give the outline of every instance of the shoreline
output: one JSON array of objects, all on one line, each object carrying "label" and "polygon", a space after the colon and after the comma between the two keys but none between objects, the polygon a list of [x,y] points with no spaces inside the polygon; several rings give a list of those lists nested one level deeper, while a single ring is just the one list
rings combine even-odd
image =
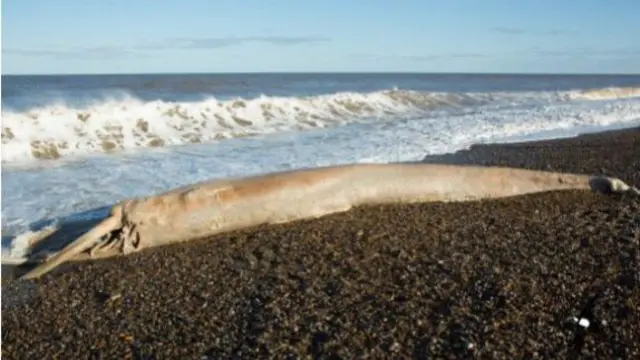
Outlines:
[{"label": "shoreline", "polygon": [[[61,350],[73,357],[95,352],[120,356],[129,352],[181,356],[241,354],[248,357],[269,354],[337,354],[347,358],[368,352],[373,356],[411,354],[419,350],[435,356],[465,353],[464,345],[473,344],[479,353],[500,358],[530,354],[569,354],[578,333],[557,327],[560,316],[579,316],[591,292],[599,293],[596,318],[606,318],[608,325],[598,325],[601,335],[585,333],[580,350],[604,356],[614,350],[618,356],[640,354],[640,346],[632,340],[640,336],[640,279],[633,280],[633,269],[640,268],[640,255],[628,241],[634,242],[633,224],[640,225],[640,201],[628,198],[610,198],[577,191],[565,191],[470,203],[405,205],[360,208],[321,219],[244,230],[189,243],[167,246],[115,259],[68,265],[68,270],[45,276],[31,294],[35,300],[5,308],[5,291],[14,288],[15,282],[3,283],[3,324],[9,333],[1,348],[7,358],[39,355],[45,351]],[[617,176],[633,184],[640,184],[640,126],[579,135],[574,137],[503,144],[481,144],[456,152],[423,159],[428,162],[452,162],[600,173]],[[622,318],[606,309],[619,309],[619,302],[631,301],[630,315]],[[53,323],[72,335],[54,341]],[[164,327],[179,339],[193,338],[182,345],[160,331]],[[510,326],[512,334],[490,320],[500,318]],[[136,341],[122,341],[118,333],[126,333]],[[606,287],[613,280],[623,290]],[[48,317],[39,330],[33,328]],[[482,326],[494,329],[484,334]],[[351,332],[349,325],[364,333]],[[102,339],[106,346],[94,345]]]},{"label": "shoreline", "polygon": [[[420,160],[414,162],[424,163],[470,165],[491,165],[489,157],[485,154],[478,156],[476,155],[468,156],[481,149],[490,149],[494,147],[506,147],[510,146],[521,147],[546,145],[552,143],[575,139],[575,140],[586,139],[591,137],[612,136],[620,134],[640,132],[640,126],[625,126],[623,127],[591,132],[581,133],[564,137],[558,137],[523,141],[507,142],[483,143],[476,143],[472,144],[467,148],[446,153],[427,155]],[[25,273],[30,264],[14,263],[10,261],[2,264],[2,269],[1,274],[2,283],[14,280],[20,274]],[[518,166],[509,164],[509,166]],[[484,155],[485,159],[481,159]]]},{"label": "shoreline", "polygon": [[[54,168],[59,166],[76,165],[85,161],[110,159],[115,156],[124,158],[141,156],[147,153],[165,153],[177,149],[194,146],[205,146],[209,143],[190,144],[186,143],[168,146],[156,147],[128,148],[122,149],[115,153],[94,152],[90,153],[69,155],[53,159],[7,160],[1,159],[2,166],[13,170],[22,171],[28,170]],[[464,148],[449,152],[437,153],[426,157],[452,156],[460,152],[468,151],[472,147],[486,145],[518,144],[554,140],[569,139],[586,135],[632,130],[640,126],[640,117],[634,121],[630,122],[617,123],[613,125],[582,125],[572,129],[541,130],[528,135],[515,135],[502,138],[495,142],[473,143]],[[259,138],[266,135],[274,135],[266,133],[249,136],[245,138],[229,138],[222,140],[216,140],[209,144],[214,144],[222,141]]]},{"label": "shoreline", "polygon": [[[619,128],[607,129],[601,131],[587,132],[564,137],[557,137],[511,142],[477,143],[472,144],[467,148],[447,153],[428,155],[416,162],[433,163],[446,163],[467,165],[472,164],[484,165],[489,164],[494,160],[491,151],[494,149],[500,149],[554,146],[561,146],[564,144],[569,144],[578,143],[592,139],[598,139],[604,137],[614,137],[618,135],[633,134],[640,133],[640,126],[637,125]],[[509,166],[518,166],[518,164],[509,164]]]}]

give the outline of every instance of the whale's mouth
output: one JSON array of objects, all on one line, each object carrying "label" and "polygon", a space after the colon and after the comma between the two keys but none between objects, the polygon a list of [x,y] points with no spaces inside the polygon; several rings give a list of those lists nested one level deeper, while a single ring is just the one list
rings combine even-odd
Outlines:
[{"label": "whale's mouth", "polygon": [[[29,279],[38,277],[55,268],[59,265],[75,257],[86,250],[102,244],[101,239],[110,237],[116,231],[122,228],[122,221],[121,216],[111,216],[96,225],[94,221],[86,221],[81,223],[82,226],[73,227],[68,224],[63,224],[62,226],[47,237],[39,240],[35,247],[42,246],[49,241],[50,238],[62,237],[62,239],[55,239],[59,242],[63,241],[65,245],[63,249],[57,252],[48,258],[34,269],[25,274],[22,278]],[[38,254],[37,250],[32,248],[33,254]]]}]

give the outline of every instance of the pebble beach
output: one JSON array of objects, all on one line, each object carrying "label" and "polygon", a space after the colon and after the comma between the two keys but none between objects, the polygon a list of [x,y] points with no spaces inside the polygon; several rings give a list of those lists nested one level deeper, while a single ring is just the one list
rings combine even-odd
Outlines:
[{"label": "pebble beach", "polygon": [[[20,281],[3,280],[2,351],[3,359],[145,359],[304,358],[333,359],[467,358],[508,359],[531,358],[629,359],[640,358],[640,234],[640,199],[629,196],[609,196],[583,191],[559,191],[488,201],[364,207],[318,219],[242,230],[188,243],[162,247],[115,259],[71,265],[36,280],[29,297],[9,304],[6,295],[25,287]],[[454,154],[426,157],[425,162],[469,163],[616,176],[635,186],[640,185],[640,127],[568,138],[521,143],[476,145]]]}]

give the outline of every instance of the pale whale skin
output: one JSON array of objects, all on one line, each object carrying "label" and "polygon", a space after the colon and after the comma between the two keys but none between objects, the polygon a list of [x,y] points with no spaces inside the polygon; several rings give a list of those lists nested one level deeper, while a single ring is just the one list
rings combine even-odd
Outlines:
[{"label": "pale whale skin", "polygon": [[[615,178],[499,167],[407,163],[403,164],[357,164],[288,171],[244,178],[213,180],[179,188],[153,196],[125,200],[113,206],[109,217],[90,229],[80,237],[68,239],[66,247],[52,255],[47,253],[42,263],[24,275],[24,279],[37,278],[64,262],[101,258],[129,254],[143,249],[201,238],[224,232],[265,224],[274,224],[319,217],[364,205],[434,202],[469,201],[513,196],[548,191],[576,189],[591,190],[603,193],[632,193],[640,196],[640,191]],[[64,236],[49,228],[33,238],[33,246],[50,236]],[[41,253],[30,254],[31,262],[44,258]]]}]

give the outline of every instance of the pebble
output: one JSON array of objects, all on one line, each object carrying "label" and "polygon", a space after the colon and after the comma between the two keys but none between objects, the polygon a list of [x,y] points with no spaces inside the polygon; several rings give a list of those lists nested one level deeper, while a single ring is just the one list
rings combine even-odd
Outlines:
[{"label": "pebble", "polygon": [[[632,242],[618,241],[620,233],[631,233],[640,221],[640,200],[627,197],[610,197],[579,191],[563,191],[490,201],[455,204],[422,204],[361,208],[311,221],[250,229],[86,265],[71,265],[66,272],[51,273],[38,280],[38,289],[29,300],[2,308],[2,359],[80,358],[172,358],[197,359],[244,358],[462,358],[478,355],[494,359],[575,357],[575,350],[587,358],[640,358],[640,282],[626,280],[640,268],[640,252]],[[482,145],[458,156],[471,156],[489,164],[546,168],[583,173],[596,173],[600,167],[632,183],[640,184],[640,171],[633,167],[640,152],[640,129],[523,145]],[[574,322],[585,329],[580,336],[556,324],[568,314],[580,314]],[[365,230],[366,241],[352,241],[359,228]],[[3,284],[3,301],[5,292],[20,283]],[[120,296],[117,306],[105,306],[105,300],[114,301]],[[593,291],[603,294],[590,304]],[[582,238],[590,239],[589,246],[579,246]],[[107,297],[94,296],[107,288]],[[599,279],[599,289],[590,288]],[[300,291],[301,277],[306,289]]]}]

